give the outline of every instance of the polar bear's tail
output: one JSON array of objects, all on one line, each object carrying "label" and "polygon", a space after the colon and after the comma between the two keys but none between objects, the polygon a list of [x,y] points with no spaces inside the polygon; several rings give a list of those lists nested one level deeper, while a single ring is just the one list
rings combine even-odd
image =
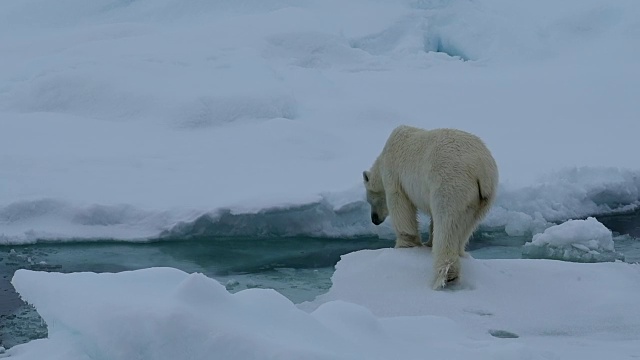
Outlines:
[{"label": "polar bear's tail", "polygon": [[496,195],[498,181],[498,171],[495,162],[492,158],[487,163],[487,165],[482,167],[477,175],[478,177],[476,181],[478,190],[478,196],[479,202],[478,211],[476,214],[476,221],[480,221],[486,214],[493,203]]}]

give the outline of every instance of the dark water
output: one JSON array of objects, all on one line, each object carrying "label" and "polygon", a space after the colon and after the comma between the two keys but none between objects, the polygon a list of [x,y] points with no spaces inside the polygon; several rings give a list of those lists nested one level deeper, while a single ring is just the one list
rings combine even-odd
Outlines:
[{"label": "dark water", "polygon": [[622,214],[618,214],[598,216],[597,217],[598,220],[611,230],[620,234],[626,234],[632,237],[636,238],[640,238],[640,209],[638,209],[633,212]]},{"label": "dark water", "polygon": [[[189,239],[171,239],[146,243],[132,243],[108,241],[75,243],[43,243],[20,246],[0,246],[0,345],[6,348],[38,338],[46,337],[46,326],[33,308],[22,302],[10,283],[13,273],[18,269],[64,272],[117,272],[152,267],[165,266],[177,268],[187,272],[200,272],[218,280],[233,292],[252,287],[273,288],[297,303],[311,299],[329,289],[333,270],[341,255],[363,249],[376,249],[394,246],[392,241],[375,238],[329,239],[294,237],[286,238],[276,237],[259,239],[247,237],[226,238],[209,236]],[[468,249],[474,258],[521,258],[521,245],[531,240],[530,236],[511,237],[502,232],[477,232],[470,241]],[[615,237],[616,250],[625,254],[627,262],[640,262],[640,234],[640,211],[629,214],[602,217],[598,219],[616,233],[629,235]]]}]

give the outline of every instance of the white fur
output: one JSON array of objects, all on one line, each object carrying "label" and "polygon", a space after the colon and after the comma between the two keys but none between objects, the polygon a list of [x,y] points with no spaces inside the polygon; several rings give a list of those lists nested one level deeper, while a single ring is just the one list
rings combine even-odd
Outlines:
[{"label": "white fur", "polygon": [[417,211],[422,211],[431,217],[429,246],[433,246],[434,262],[434,273],[433,288],[437,289],[445,286],[447,282],[460,277],[460,256],[466,256],[465,248],[470,236],[489,210],[495,198],[498,179],[498,170],[493,156],[480,138],[467,132],[453,129],[443,129],[425,130],[408,126],[399,126],[390,135],[382,151],[369,171],[363,173],[368,200],[372,209],[372,221],[382,222],[389,214],[392,218],[396,233],[396,247],[422,246],[418,228]]}]

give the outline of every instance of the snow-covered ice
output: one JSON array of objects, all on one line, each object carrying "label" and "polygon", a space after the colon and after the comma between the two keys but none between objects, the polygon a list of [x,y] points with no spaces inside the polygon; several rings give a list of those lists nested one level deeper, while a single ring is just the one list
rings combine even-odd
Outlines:
[{"label": "snow-covered ice", "polygon": [[53,273],[19,270],[11,280],[23,298],[35,306],[49,326],[49,337],[8,349],[9,358],[18,360],[35,359],[191,359],[229,358],[238,359],[418,359],[431,358],[464,359],[538,359],[561,358],[599,359],[604,355],[614,359],[625,359],[640,355],[640,314],[635,309],[640,299],[640,265],[621,263],[580,264],[545,260],[487,260],[463,259],[463,279],[454,289],[433,292],[427,285],[431,267],[430,249],[360,250],[344,256],[337,266],[330,291],[313,301],[296,305],[274,290],[250,289],[231,294],[217,281],[198,273],[190,274],[171,268],[156,268],[117,273]]},{"label": "snow-covered ice", "polygon": [[[492,151],[501,170],[498,201],[482,225],[517,237],[541,233],[557,222],[637,209],[640,204],[640,170],[637,159],[640,69],[640,2],[633,0],[510,1],[370,0],[127,1],[123,0],[5,0],[0,13],[0,244],[19,244],[44,240],[120,239],[134,241],[196,234],[341,236],[390,233],[390,223],[376,229],[368,219],[360,173],[374,161],[390,131],[401,123],[427,128],[455,127],[480,135]],[[314,301],[297,306],[273,290],[247,289],[232,295],[215,280],[165,267],[110,274],[17,271],[12,282],[23,298],[34,304],[49,326],[49,337],[8,349],[11,359],[180,358],[403,359],[440,357],[458,359],[630,358],[640,356],[640,273],[639,266],[617,262],[582,264],[545,260],[464,260],[463,279],[457,288],[435,293],[428,289],[429,249],[383,250],[350,253],[339,262],[330,291]]]},{"label": "snow-covered ice", "polygon": [[[374,234],[376,230],[367,220],[359,174],[374,161],[391,129],[401,123],[428,128],[457,127],[480,135],[493,152],[501,170],[500,198],[483,226],[504,228],[513,235],[541,232],[553,222],[638,207],[640,196],[640,179],[635,146],[640,129],[638,96],[640,43],[639,3],[634,0],[539,1],[522,3],[503,0],[460,1],[366,0],[293,1],[267,0],[210,2],[97,0],[89,3],[79,0],[56,2],[7,0],[0,11],[0,243],[21,243],[47,240],[102,239],[144,240],[202,225],[212,233],[231,233],[243,228],[262,234],[337,236]],[[267,216],[293,220],[256,227]]]},{"label": "snow-covered ice", "polygon": [[525,243],[522,249],[522,255],[526,258],[532,258],[553,259],[578,262],[598,262],[624,260],[624,255],[616,252],[612,232],[596,219],[589,216],[586,220],[569,220],[561,224],[547,228],[544,232],[534,235],[532,241]]}]

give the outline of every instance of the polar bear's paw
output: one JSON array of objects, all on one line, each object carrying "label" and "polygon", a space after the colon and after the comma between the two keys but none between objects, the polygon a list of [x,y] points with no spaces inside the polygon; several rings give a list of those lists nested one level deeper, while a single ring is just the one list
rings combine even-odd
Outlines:
[{"label": "polar bear's paw", "polygon": [[420,235],[400,234],[401,235],[397,237],[395,247],[398,248],[402,248],[419,247],[423,246],[422,241],[421,243]]},{"label": "polar bear's paw", "polygon": [[459,272],[456,268],[453,263],[448,262],[437,268],[436,275],[433,286],[433,290],[438,290],[444,288],[449,283],[456,281],[459,277]]}]

